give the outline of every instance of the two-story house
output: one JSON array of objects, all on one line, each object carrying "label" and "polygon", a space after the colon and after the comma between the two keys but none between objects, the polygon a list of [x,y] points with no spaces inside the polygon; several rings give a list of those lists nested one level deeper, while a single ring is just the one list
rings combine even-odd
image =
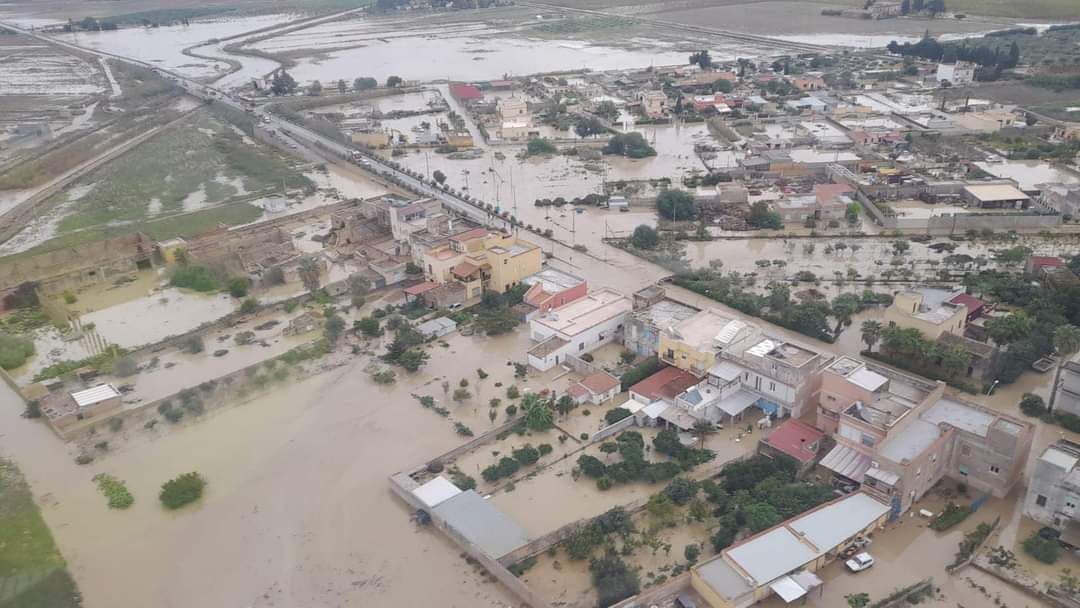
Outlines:
[{"label": "two-story house", "polygon": [[543,257],[539,247],[510,234],[493,231],[486,228],[475,228],[449,237],[445,243],[429,249],[423,253],[423,269],[428,280],[441,285],[450,282],[457,282],[464,286],[466,301],[478,299],[484,289],[502,293],[521,282],[524,278],[540,271]]},{"label": "two-story house", "polygon": [[1061,532],[1061,540],[1071,545],[1080,547],[1080,443],[1061,439],[1046,448],[1037,461],[1029,483],[1024,505],[1024,515]]}]

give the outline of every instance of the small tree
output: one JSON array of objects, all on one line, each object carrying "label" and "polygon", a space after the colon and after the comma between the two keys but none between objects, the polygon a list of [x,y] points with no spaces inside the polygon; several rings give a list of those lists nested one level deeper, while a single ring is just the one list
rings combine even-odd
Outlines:
[{"label": "small tree", "polygon": [[867,320],[862,323],[861,327],[862,341],[867,344],[868,350],[872,351],[874,346],[880,341],[884,329],[881,323],[875,320]]},{"label": "small tree", "polygon": [[459,403],[469,399],[473,396],[471,394],[465,387],[460,387],[455,389],[452,397],[454,401],[459,402]]},{"label": "small tree", "polygon": [[554,418],[553,413],[546,400],[536,393],[529,393],[522,401],[521,407],[525,413],[525,417],[524,421],[527,428],[534,431],[544,431],[554,427]]},{"label": "small tree", "polygon": [[188,472],[163,484],[159,497],[160,501],[167,509],[175,510],[197,500],[202,496],[206,484],[205,480],[198,472]]},{"label": "small tree", "polygon": [[395,88],[401,85],[403,81],[401,77],[394,75],[390,75],[386,80],[386,88]]},{"label": "small tree", "polygon": [[639,249],[650,250],[655,249],[659,243],[659,237],[657,232],[654,228],[643,224],[636,227],[633,232],[630,241],[631,245]]},{"label": "small tree", "polygon": [[861,593],[844,595],[846,602],[850,608],[864,608],[870,603],[870,598],[868,594],[864,592]]},{"label": "small tree", "polygon": [[447,178],[446,174],[440,170],[436,169],[432,174],[432,178],[440,185],[444,184]]}]

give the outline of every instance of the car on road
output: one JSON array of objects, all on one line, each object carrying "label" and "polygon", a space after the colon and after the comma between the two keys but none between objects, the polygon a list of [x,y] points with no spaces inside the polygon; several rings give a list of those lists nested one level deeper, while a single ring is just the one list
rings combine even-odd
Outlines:
[{"label": "car on road", "polygon": [[853,572],[860,572],[868,569],[873,566],[875,562],[873,557],[868,553],[864,552],[856,555],[845,562],[846,567]]}]

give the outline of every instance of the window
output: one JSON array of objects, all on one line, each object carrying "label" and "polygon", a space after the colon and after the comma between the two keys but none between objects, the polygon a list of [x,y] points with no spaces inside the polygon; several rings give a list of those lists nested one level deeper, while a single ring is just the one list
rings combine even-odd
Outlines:
[{"label": "window", "polygon": [[1047,503],[1047,497],[1044,495],[1039,494],[1041,495],[1037,495],[1036,502],[1037,506],[1041,507],[1045,507]]},{"label": "window", "polygon": [[866,446],[871,447],[875,445],[876,441],[874,437],[869,435],[863,434],[861,437],[861,443]]},{"label": "window", "polygon": [[989,469],[991,473],[995,474],[999,474],[1000,473],[1000,469],[998,466],[994,465],[990,465]]},{"label": "window", "polygon": [[961,465],[958,468],[959,473],[963,476],[968,476],[968,470],[966,466]]},{"label": "window", "polygon": [[665,354],[666,359],[674,359],[674,352],[672,349],[668,349]]},{"label": "window", "polygon": [[776,390],[776,386],[775,382],[770,382],[770,391],[774,391],[773,392]]},{"label": "window", "polygon": [[584,342],[580,342],[582,343],[579,343],[579,351],[583,351],[585,346]]}]

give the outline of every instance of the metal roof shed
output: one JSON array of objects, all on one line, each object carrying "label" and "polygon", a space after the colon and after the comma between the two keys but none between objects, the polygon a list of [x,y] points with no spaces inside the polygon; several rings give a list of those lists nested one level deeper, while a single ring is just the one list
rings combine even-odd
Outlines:
[{"label": "metal roof shed", "polygon": [[438,476],[433,479],[421,485],[411,492],[415,496],[429,508],[433,507],[461,493],[461,490],[455,485],[444,477]]},{"label": "metal roof shed", "polygon": [[106,401],[113,399],[120,399],[120,392],[112,384],[102,384],[95,387],[71,393],[71,396],[78,408],[85,408]]},{"label": "metal roof shed", "polygon": [[445,521],[448,530],[478,548],[491,558],[497,559],[526,544],[529,540],[523,528],[472,489],[441,502],[433,509],[433,513]]}]

